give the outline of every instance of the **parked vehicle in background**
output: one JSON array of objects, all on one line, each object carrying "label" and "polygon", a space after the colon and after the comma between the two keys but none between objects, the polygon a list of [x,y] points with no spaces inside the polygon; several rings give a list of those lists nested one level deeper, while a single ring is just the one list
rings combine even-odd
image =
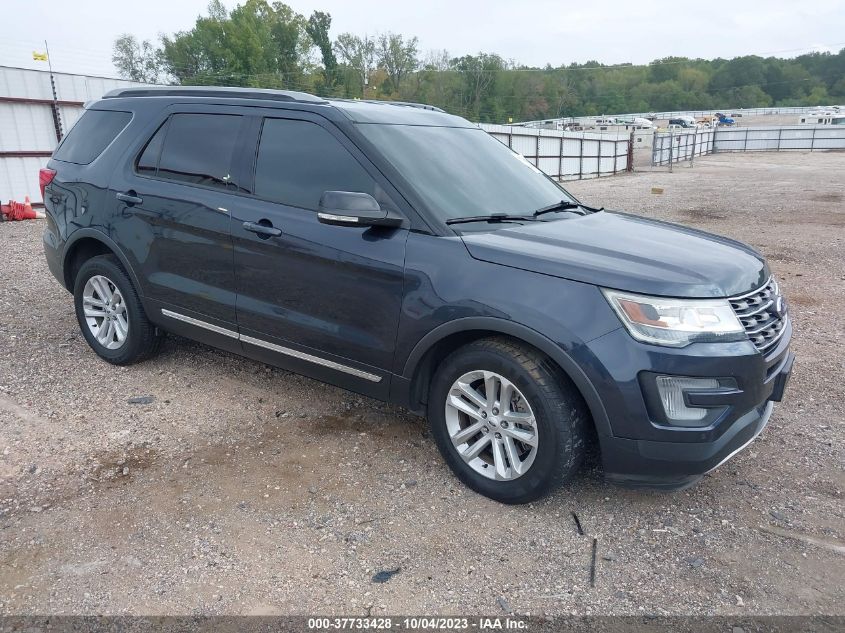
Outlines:
[{"label": "parked vehicle in background", "polygon": [[634,124],[643,129],[651,129],[656,127],[653,121],[647,118],[641,117],[634,117]]},{"label": "parked vehicle in background", "polygon": [[449,467],[471,489],[505,503],[529,502],[574,477],[593,438],[597,439],[606,478],[627,485],[672,489],[688,486],[744,448],[763,430],[789,379],[794,356],[789,349],[792,327],[784,298],[763,256],[748,245],[697,230],[586,206],[520,156],[473,124],[427,105],[329,100],[298,92],[209,87],[151,87],[111,91],[85,111],[40,175],[47,215],[43,249],[51,272],[72,295],[81,333],[97,355],[116,366],[138,362],[154,354],[167,331],[404,407],[428,418],[434,440]]},{"label": "parked vehicle in background", "polygon": [[653,122],[648,119],[641,117],[630,117],[628,118],[616,118],[617,125],[624,125],[628,129],[646,130],[655,129],[656,127]]},{"label": "parked vehicle in background", "polygon": [[678,116],[671,119],[668,122],[670,126],[674,125],[678,126],[682,128],[693,128],[697,127],[696,121],[693,117],[689,116]]},{"label": "parked vehicle in background", "polygon": [[600,117],[595,119],[595,124],[598,126],[609,126],[618,125],[619,121],[614,117]]},{"label": "parked vehicle in background", "polygon": [[716,114],[718,125],[721,126],[732,126],[735,124],[735,120],[721,113]]},{"label": "parked vehicle in background", "polygon": [[840,114],[834,111],[822,113],[809,114],[802,115],[799,120],[799,124],[814,125],[845,125],[845,114]]}]

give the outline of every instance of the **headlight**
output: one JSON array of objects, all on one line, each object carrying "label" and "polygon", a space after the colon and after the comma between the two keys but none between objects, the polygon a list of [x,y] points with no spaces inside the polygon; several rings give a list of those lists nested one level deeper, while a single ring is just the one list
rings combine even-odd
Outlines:
[{"label": "headlight", "polygon": [[726,299],[705,300],[653,297],[624,293],[603,288],[603,293],[632,336],[639,341],[667,346],[682,347],[695,342],[715,342],[747,340],[746,332]]}]

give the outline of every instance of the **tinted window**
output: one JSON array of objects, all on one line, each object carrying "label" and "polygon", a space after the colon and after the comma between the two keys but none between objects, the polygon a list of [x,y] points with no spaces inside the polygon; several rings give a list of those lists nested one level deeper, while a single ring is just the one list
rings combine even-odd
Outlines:
[{"label": "tinted window", "polygon": [[[524,214],[570,198],[566,191],[518,154],[513,152],[486,132],[477,128],[435,127],[411,125],[362,124],[359,129],[404,177],[433,213],[443,219],[499,213]],[[507,227],[504,223],[495,227]]]},{"label": "tinted window", "polygon": [[144,173],[150,175],[154,175],[158,167],[158,162],[161,151],[168,126],[169,120],[161,125],[157,131],[148,143],[138,160],[137,169],[140,173]]},{"label": "tinted window", "polygon": [[[237,140],[242,117],[235,115],[197,114],[176,114],[171,117],[165,133],[157,171],[158,177],[208,186],[226,188],[235,187],[231,172],[232,157]],[[141,156],[147,162],[147,157]]]},{"label": "tinted window", "polygon": [[56,160],[80,164],[89,164],[102,153],[105,149],[128,124],[132,117],[131,113],[125,112],[98,110],[86,110],[67,135],[53,156]]},{"label": "tinted window", "polygon": [[316,210],[321,196],[326,191],[346,191],[366,193],[374,196],[381,203],[385,202],[384,194],[376,189],[376,184],[363,168],[332,134],[320,126],[311,122],[277,119],[266,119],[263,126],[257,159],[255,179],[255,194],[265,199],[293,206]]}]

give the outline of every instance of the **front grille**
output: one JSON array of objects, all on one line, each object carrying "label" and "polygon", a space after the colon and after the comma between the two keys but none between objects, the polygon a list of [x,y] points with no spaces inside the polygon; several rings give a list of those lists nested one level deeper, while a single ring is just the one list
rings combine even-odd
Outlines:
[{"label": "front grille", "polygon": [[749,338],[759,351],[764,352],[776,345],[785,332],[788,320],[786,304],[773,277],[771,277],[765,285],[750,293],[729,299],[730,304],[746,331]]}]

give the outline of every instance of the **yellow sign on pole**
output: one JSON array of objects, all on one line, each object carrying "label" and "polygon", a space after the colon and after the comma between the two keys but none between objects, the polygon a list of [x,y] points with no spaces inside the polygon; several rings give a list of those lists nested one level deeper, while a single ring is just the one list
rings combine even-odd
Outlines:
[{"label": "yellow sign on pole", "polygon": [[42,53],[37,51],[33,51],[32,54],[33,60],[38,61],[48,61],[48,54],[46,53]]}]

